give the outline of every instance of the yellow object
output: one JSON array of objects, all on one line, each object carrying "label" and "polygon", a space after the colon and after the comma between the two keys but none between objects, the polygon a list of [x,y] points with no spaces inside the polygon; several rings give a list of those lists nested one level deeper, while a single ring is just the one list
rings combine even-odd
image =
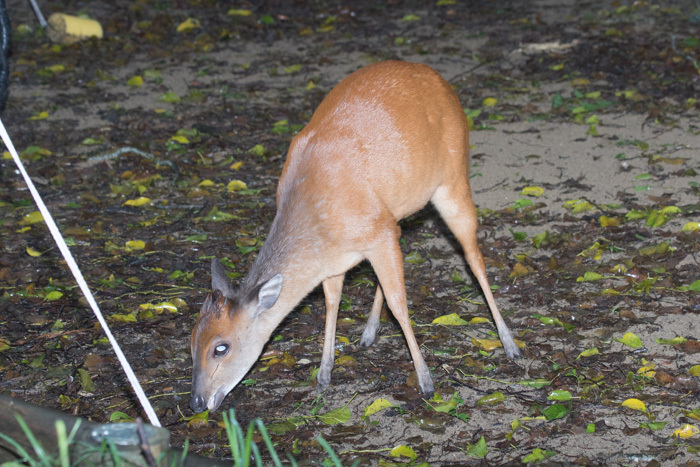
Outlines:
[{"label": "yellow object", "polygon": [[53,13],[48,20],[49,26],[47,29],[48,36],[52,42],[64,44],[72,44],[84,39],[94,36],[98,38],[103,38],[103,30],[101,24],[95,20],[77,17],[60,13]]}]

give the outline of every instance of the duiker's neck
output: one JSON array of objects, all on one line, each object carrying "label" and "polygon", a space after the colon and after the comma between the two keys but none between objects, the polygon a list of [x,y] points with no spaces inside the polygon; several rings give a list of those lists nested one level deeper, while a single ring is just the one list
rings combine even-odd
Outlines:
[{"label": "duiker's neck", "polygon": [[254,263],[240,287],[241,296],[246,296],[259,285],[269,280],[277,274],[282,274],[283,283],[281,294],[273,309],[282,313],[286,316],[307,294],[323,280],[322,271],[323,246],[317,235],[314,223],[282,214],[279,211],[274,220],[269,234]]}]

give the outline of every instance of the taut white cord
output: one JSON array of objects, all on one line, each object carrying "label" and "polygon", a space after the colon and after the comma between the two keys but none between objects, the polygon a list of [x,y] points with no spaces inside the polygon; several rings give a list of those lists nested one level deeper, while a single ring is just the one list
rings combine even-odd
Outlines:
[{"label": "taut white cord", "polygon": [[46,206],[25,169],[1,119],[0,120],[0,135],[22,175],[41,213],[48,228],[80,288],[91,307],[118,358],[131,385],[148,417],[151,424],[157,427],[161,426],[159,421],[135,374],[117,342],[113,336],[88,286],[71,253]]}]

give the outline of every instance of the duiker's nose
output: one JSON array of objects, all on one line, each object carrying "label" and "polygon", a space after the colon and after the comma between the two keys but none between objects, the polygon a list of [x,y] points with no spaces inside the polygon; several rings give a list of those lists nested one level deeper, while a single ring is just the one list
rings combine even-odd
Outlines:
[{"label": "duiker's nose", "polygon": [[190,406],[193,411],[197,413],[202,412],[206,408],[205,403],[205,402],[202,396],[197,396],[193,395],[190,400]]}]

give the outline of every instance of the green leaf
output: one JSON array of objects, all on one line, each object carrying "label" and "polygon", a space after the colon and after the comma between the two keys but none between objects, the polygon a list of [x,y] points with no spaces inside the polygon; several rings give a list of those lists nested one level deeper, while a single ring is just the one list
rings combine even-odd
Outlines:
[{"label": "green leaf", "polygon": [[565,390],[555,390],[551,392],[547,398],[549,400],[555,400],[560,402],[564,402],[569,401],[572,397],[572,395],[569,391]]},{"label": "green leaf", "polygon": [[587,425],[586,432],[587,433],[595,433],[595,425],[594,423],[590,423]]},{"label": "green leaf", "polygon": [[84,369],[80,368],[78,370],[79,380],[82,386],[82,390],[88,393],[94,392],[95,386],[93,381],[88,371]]},{"label": "green leaf", "polygon": [[626,332],[621,339],[615,338],[615,340],[628,346],[634,348],[638,348],[642,347],[642,341],[638,336],[630,332]]},{"label": "green leaf", "polygon": [[167,92],[159,97],[158,100],[162,102],[175,103],[179,103],[181,100],[180,96],[173,92]]},{"label": "green leaf", "polygon": [[134,422],[134,419],[124,412],[116,411],[110,415],[109,420],[110,423]]},{"label": "green leaf", "polygon": [[642,423],[641,422],[640,427],[645,428],[647,428],[654,431],[655,430],[661,430],[665,427],[668,422],[645,422],[647,423]]},{"label": "green leaf", "polygon": [[522,462],[525,463],[540,462],[548,458],[556,455],[557,453],[553,451],[536,448],[532,452],[532,453],[526,456],[522,460]]},{"label": "green leaf", "polygon": [[509,229],[515,241],[518,242],[525,240],[527,237],[527,232],[515,231],[511,228],[512,229]]},{"label": "green leaf", "polygon": [[516,210],[517,210],[534,205],[533,200],[521,198],[523,199],[518,199],[511,205],[511,209]]},{"label": "green leaf", "polygon": [[517,384],[540,389],[539,388],[550,385],[551,383],[549,380],[541,378],[537,378],[539,379],[529,380],[520,380]]},{"label": "green leaf", "polygon": [[415,251],[411,251],[405,258],[405,262],[412,264],[421,264],[426,261],[425,260],[420,253],[421,252]]},{"label": "green leaf", "polygon": [[480,440],[475,444],[467,444],[467,454],[472,457],[479,458],[484,458],[488,451],[484,436],[481,436]]},{"label": "green leaf", "polygon": [[665,345],[675,345],[682,344],[688,340],[684,337],[680,336],[671,339],[655,338],[655,340],[658,344]]},{"label": "green leaf", "polygon": [[431,406],[433,410],[443,413],[449,413],[455,410],[460,404],[464,402],[459,396],[455,395],[448,401],[437,405]]},{"label": "green leaf", "polygon": [[578,282],[589,282],[599,280],[605,277],[601,274],[594,272],[590,271],[586,271],[583,277],[579,277],[575,280]]},{"label": "green leaf", "polygon": [[260,17],[259,22],[262,24],[269,25],[274,24],[274,19],[272,16],[265,14]]},{"label": "green leaf", "polygon": [[568,411],[567,407],[561,404],[553,404],[544,410],[543,409],[543,414],[547,420],[551,420],[558,419],[562,418],[567,415]]},{"label": "green leaf", "polygon": [[318,420],[328,425],[333,425],[345,423],[350,420],[351,416],[350,409],[346,406],[338,408],[317,416]]},{"label": "green leaf", "polygon": [[269,432],[276,435],[283,435],[290,431],[296,430],[296,425],[288,420],[283,421],[270,423],[271,424],[266,424],[266,427]]},{"label": "green leaf", "polygon": [[477,406],[492,405],[496,405],[501,403],[505,401],[505,395],[498,391],[492,393],[482,397],[476,401]]},{"label": "green leaf", "polygon": [[552,109],[556,109],[560,107],[564,104],[564,102],[563,98],[559,92],[557,92],[552,99]]},{"label": "green leaf", "polygon": [[45,296],[45,300],[49,301],[56,300],[60,299],[63,295],[63,293],[59,291],[52,291]]}]

